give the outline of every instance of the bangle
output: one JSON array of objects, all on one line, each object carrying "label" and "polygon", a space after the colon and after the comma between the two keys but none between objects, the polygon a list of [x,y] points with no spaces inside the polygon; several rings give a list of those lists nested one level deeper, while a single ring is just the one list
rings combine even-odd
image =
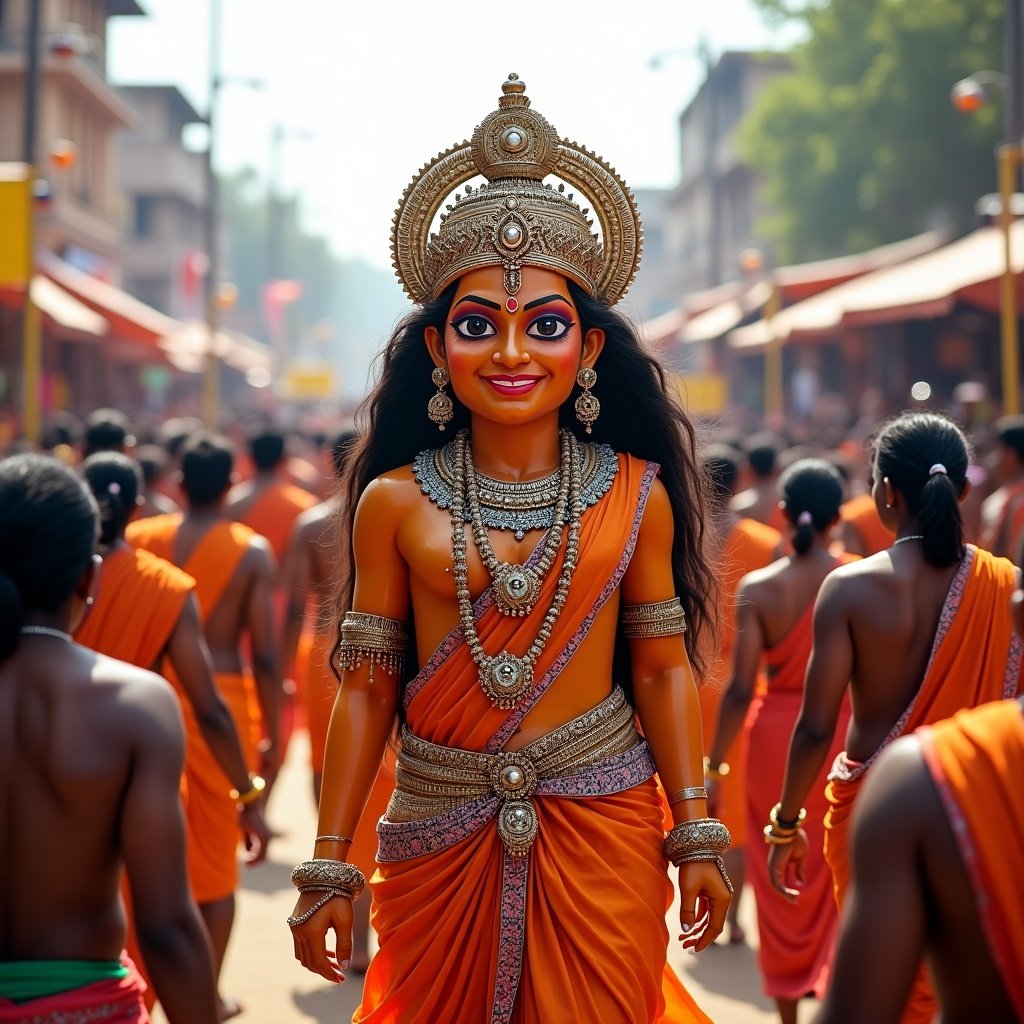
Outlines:
[{"label": "bangle", "polygon": [[670,794],[667,798],[670,804],[677,802],[698,799],[707,799],[707,791],[705,787],[701,786],[693,786],[680,789]]},{"label": "bangle", "polygon": [[669,832],[664,843],[664,851],[666,858],[674,864],[680,863],[683,857],[700,854],[700,860],[721,854],[731,846],[731,836],[727,827],[720,821],[708,817],[681,822]]},{"label": "bangle", "polygon": [[329,890],[308,909],[299,915],[291,915],[285,920],[290,928],[295,927],[304,923],[310,918],[320,909],[333,899],[343,895],[342,893],[336,890]]},{"label": "bangle", "polygon": [[353,838],[344,836],[325,834],[316,836],[314,843],[326,842],[349,843],[353,843]]},{"label": "bangle", "polygon": [[704,773],[707,778],[716,781],[730,774],[730,765],[726,762],[721,762],[716,766],[712,766],[709,757],[705,756],[703,760]]},{"label": "bangle", "polygon": [[766,825],[763,831],[764,842],[769,845],[786,845],[794,842],[798,833],[796,829],[791,833],[780,834],[776,832],[771,825]]},{"label": "bangle", "polygon": [[266,783],[263,777],[255,774],[250,776],[249,783],[249,788],[243,792],[233,789],[230,794],[232,798],[240,805],[245,806],[255,801],[261,796],[265,789]]},{"label": "bangle", "polygon": [[349,896],[354,900],[360,895],[365,887],[365,877],[356,865],[337,860],[324,858],[315,858],[298,864],[291,872],[291,880],[294,886],[301,891],[313,887],[317,889],[330,889]]},{"label": "bangle", "polygon": [[806,819],[807,813],[805,808],[801,808],[796,819],[791,821],[780,818],[779,813],[781,809],[781,803],[777,803],[770,811],[769,819],[772,827],[777,834],[792,834],[803,824]]},{"label": "bangle", "polygon": [[681,856],[675,863],[676,868],[685,863],[700,861],[714,861],[719,870],[725,884],[730,894],[734,894],[735,890],[732,882],[727,873],[724,861],[721,855],[712,851],[704,850]]}]

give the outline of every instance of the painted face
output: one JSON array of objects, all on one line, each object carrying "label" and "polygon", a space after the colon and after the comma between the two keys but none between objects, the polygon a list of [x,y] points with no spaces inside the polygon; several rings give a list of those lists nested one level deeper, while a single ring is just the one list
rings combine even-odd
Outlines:
[{"label": "painted face", "polygon": [[513,298],[505,291],[502,268],[490,267],[469,272],[460,281],[448,315],[444,336],[444,352],[454,394],[473,414],[511,425],[529,422],[555,412],[569,399],[589,345],[585,345],[578,314],[564,276],[538,268],[523,268],[521,288]]}]

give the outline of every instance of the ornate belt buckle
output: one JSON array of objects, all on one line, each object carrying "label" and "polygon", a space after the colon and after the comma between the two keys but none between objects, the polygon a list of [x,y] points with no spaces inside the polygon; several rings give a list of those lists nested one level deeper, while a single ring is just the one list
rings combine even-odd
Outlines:
[{"label": "ornate belt buckle", "polygon": [[529,758],[519,752],[505,752],[496,756],[490,771],[490,781],[495,792],[502,800],[498,815],[498,832],[510,856],[519,857],[527,854],[538,832],[539,820],[534,806],[530,798],[538,782],[536,770]]}]

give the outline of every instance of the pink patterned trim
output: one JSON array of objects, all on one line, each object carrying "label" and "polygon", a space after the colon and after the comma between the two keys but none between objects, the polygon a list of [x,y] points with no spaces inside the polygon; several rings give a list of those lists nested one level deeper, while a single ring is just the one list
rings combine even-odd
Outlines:
[{"label": "pink patterned trim", "polygon": [[993,902],[985,886],[985,872],[968,823],[962,811],[955,792],[949,783],[940,758],[934,748],[933,729],[929,726],[923,726],[916,731],[925,764],[937,791],[974,893],[977,910],[989,953],[1001,977],[1012,978],[1019,965],[1010,964],[1006,958],[1006,951],[998,940],[995,928]]},{"label": "pink patterned trim", "polygon": [[1017,696],[1020,688],[1020,677],[1022,657],[1024,653],[1024,641],[1015,632],[1011,635],[1011,639],[1007,661],[1002,694],[1003,699],[1012,699]]},{"label": "pink patterned trim", "polygon": [[376,859],[382,863],[393,863],[443,851],[472,835],[494,818],[501,799],[495,794],[472,801],[444,814],[423,820],[408,822],[392,822],[382,816],[377,826],[379,845]]},{"label": "pink patterned trim", "polygon": [[512,1015],[522,971],[525,936],[526,906],[529,872],[528,857],[511,857],[506,850],[503,856],[503,870],[497,963],[490,1024],[508,1024]]},{"label": "pink patterned trim", "polygon": [[[947,636],[961,604],[976,551],[974,545],[966,545],[964,557],[951,582],[940,616],[928,661],[922,681],[927,678],[939,648]],[[849,771],[845,776],[837,774],[835,766],[829,778],[838,778],[844,781],[853,781],[862,776],[892,742],[903,735],[920,693],[920,685],[909,704],[886,737],[872,755],[863,762],[844,761]],[[845,758],[845,752],[839,756]]]},{"label": "pink patterned trim", "polygon": [[485,751],[496,752],[500,750],[564,668],[589,632],[598,614],[618,586],[632,558],[643,515],[654,480],[660,469],[660,465],[647,461],[637,500],[638,506],[623,553],[618,564],[587,615],[568,641],[552,665],[514,710],[510,712],[503,723],[486,744]]},{"label": "pink patterned trim", "polygon": [[612,795],[632,788],[645,782],[655,774],[655,767],[647,743],[637,743],[630,749],[606,759],[572,776],[543,779],[538,784],[534,793],[539,796],[558,796],[566,798],[582,798]]}]

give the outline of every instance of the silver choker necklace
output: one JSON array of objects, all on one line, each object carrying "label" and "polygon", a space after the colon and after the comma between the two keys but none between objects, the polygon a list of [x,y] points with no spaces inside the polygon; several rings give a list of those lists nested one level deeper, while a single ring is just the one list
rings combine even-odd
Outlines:
[{"label": "silver choker necklace", "polygon": [[19,634],[26,635],[33,635],[53,637],[70,643],[73,639],[69,633],[54,628],[34,625],[26,625],[19,628]]},{"label": "silver choker necklace", "polygon": [[[516,540],[522,540],[527,530],[551,528],[554,523],[561,480],[561,470],[534,480],[517,482],[499,480],[474,470],[481,522],[488,528],[514,532]],[[423,494],[440,509],[451,509],[454,503],[456,463],[454,442],[442,448],[420,452],[412,463],[415,478]],[[618,470],[617,458],[609,445],[601,444],[595,445],[577,442],[582,464],[580,499],[584,510],[595,505],[609,489]],[[469,507],[464,507],[465,522],[472,521]]]},{"label": "silver choker necklace", "polygon": [[895,539],[892,545],[894,547],[906,542],[924,539],[924,535],[918,534],[912,534]]}]

